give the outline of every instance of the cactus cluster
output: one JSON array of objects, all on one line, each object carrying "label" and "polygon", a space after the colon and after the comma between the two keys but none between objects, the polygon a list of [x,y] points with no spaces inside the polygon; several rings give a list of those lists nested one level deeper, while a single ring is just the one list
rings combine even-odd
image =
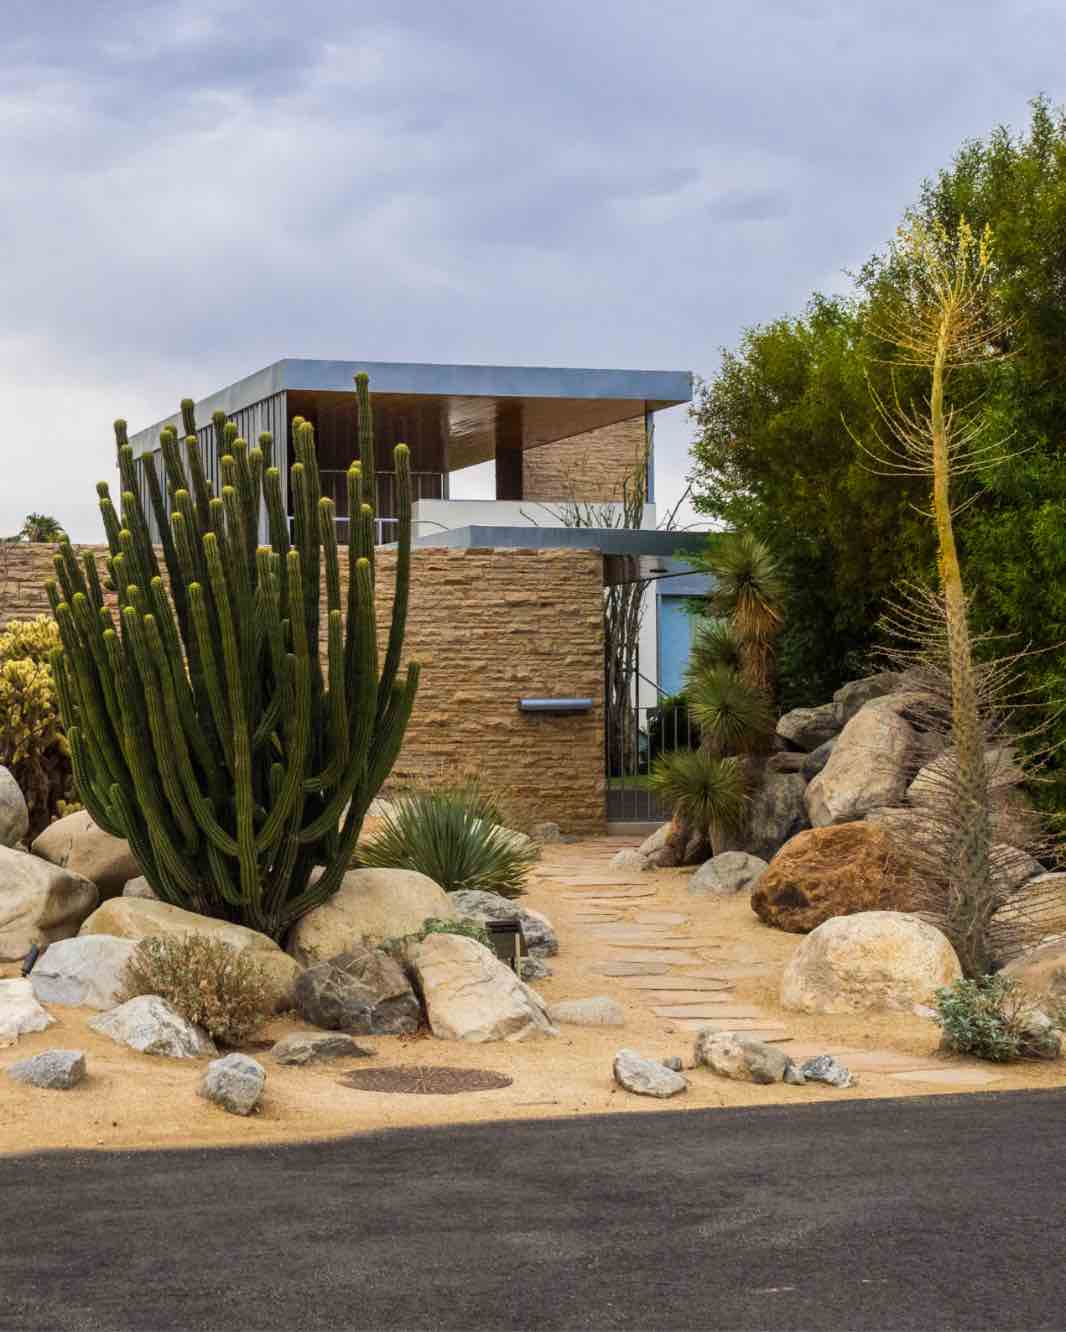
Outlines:
[{"label": "cactus cluster", "polygon": [[[410,715],[418,682],[417,663],[400,670],[410,579],[411,512],[409,454],[404,444],[395,449],[399,528],[394,598],[384,659],[379,658],[374,579],[374,452],[367,376],[358,375],[359,459],[348,468],[348,586],[343,598],[334,502],[321,496],[313,427],[300,417],[293,420],[292,535],[269,433],[251,448],[221,412],[214,415],[222,493],[216,496],[204,470],[191,401],[182,402],[183,444],[170,426],[160,436],[166,493],[150,454],[136,464],[123,421],[115,422],[122,498],[117,512],[105,483],[98,486],[116,608],[109,605],[93,557],[62,546],[48,591],[63,643],[52,664],[81,800],[102,829],[128,840],[151,886],[165,902],[243,923],[280,940],[296,919],[335,893],[350,862],[367,809],[394,762]],[[136,472],[139,464],[162,548],[155,547]],[[326,650],[320,648],[320,604],[324,586]],[[259,544],[264,512],[270,544]]]}]

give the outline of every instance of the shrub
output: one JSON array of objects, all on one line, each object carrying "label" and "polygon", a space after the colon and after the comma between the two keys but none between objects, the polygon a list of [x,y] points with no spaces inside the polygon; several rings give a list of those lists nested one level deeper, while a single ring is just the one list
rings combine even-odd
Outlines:
[{"label": "shrub", "polygon": [[35,837],[55,818],[70,811],[74,791],[70,753],[60,720],[58,701],[49,660],[50,653],[60,645],[57,626],[44,616],[34,620],[12,622],[0,634],[0,763],[11,771],[26,799],[29,812],[29,838]]},{"label": "shrub", "polygon": [[649,778],[649,786],[665,803],[673,808],[675,817],[716,845],[740,829],[746,820],[748,805],[748,778],[742,761],[736,757],[720,757],[701,749],[696,751],[679,750],[656,759]]},{"label": "shrub", "polygon": [[477,889],[514,897],[524,892],[524,880],[540,853],[527,839],[499,825],[497,807],[474,786],[438,789],[399,797],[381,818],[382,829],[356,850],[358,864],[369,867],[413,869],[424,874],[446,890]]},{"label": "shrub", "polygon": [[936,1021],[943,1031],[943,1048],[994,1062],[1008,1062],[1021,1058],[1048,1057],[1050,1040],[1054,1040],[1057,1053],[1057,1038],[1033,1024],[1034,1004],[1014,978],[998,974],[972,979],[964,978],[938,990],[936,996]]},{"label": "shrub", "polygon": [[202,1027],[215,1039],[227,1045],[237,1045],[262,1025],[272,1011],[274,998],[265,972],[249,953],[237,950],[217,938],[191,933],[187,935],[142,938],[126,966],[126,1000],[142,995],[157,995],[168,1001],[185,1019]]},{"label": "shrub", "polygon": [[492,940],[486,928],[475,920],[467,919],[450,920],[431,917],[424,921],[421,929],[405,936],[388,939],[380,946],[389,953],[401,953],[408,945],[422,941],[431,934],[453,934],[473,939],[487,948],[492,949]]}]

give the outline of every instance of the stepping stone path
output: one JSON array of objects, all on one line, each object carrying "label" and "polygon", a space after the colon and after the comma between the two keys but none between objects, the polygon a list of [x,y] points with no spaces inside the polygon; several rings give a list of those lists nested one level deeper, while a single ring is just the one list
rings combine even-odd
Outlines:
[{"label": "stepping stone path", "polygon": [[622,988],[638,994],[650,1012],[662,1021],[664,1033],[695,1032],[703,1029],[746,1031],[769,1043],[787,1043],[788,1054],[797,1063],[815,1055],[830,1054],[855,1073],[879,1073],[921,1092],[922,1087],[973,1088],[995,1083],[1002,1075],[977,1066],[948,1061],[942,1057],[912,1055],[889,1049],[857,1049],[795,1040],[776,1015],[735,999],[734,982],[770,973],[773,964],[747,952],[726,953],[714,965],[702,953],[722,950],[719,941],[691,937],[692,915],[679,911],[654,909],[658,874],[613,868],[609,862],[618,850],[635,847],[633,838],[611,838],[582,843],[547,845],[533,877],[560,889],[559,901],[572,905],[571,924],[596,944],[602,954],[584,968],[590,976],[619,978]]}]

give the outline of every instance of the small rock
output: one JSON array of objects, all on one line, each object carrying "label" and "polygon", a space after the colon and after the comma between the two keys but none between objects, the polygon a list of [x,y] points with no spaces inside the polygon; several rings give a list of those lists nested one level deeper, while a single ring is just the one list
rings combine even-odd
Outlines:
[{"label": "small rock", "polygon": [[659,829],[644,840],[638,849],[639,853],[645,857],[653,856],[664,848],[673,830],[673,822],[666,822]]},{"label": "small rock", "polygon": [[924,1019],[936,1021],[938,1014],[936,1009],[928,1005],[917,1003],[912,1006],[912,1011],[915,1016]]},{"label": "small rock", "polygon": [[188,1022],[166,1001],[158,996],[147,995],[134,998],[88,1023],[90,1028],[143,1053],[174,1058],[189,1058],[218,1054],[214,1043],[203,1029]]},{"label": "small rock", "polygon": [[351,1036],[340,1034],[327,1034],[319,1035],[297,1032],[279,1040],[270,1051],[273,1058],[281,1064],[301,1066],[314,1061],[344,1057],[369,1057],[377,1053],[375,1049],[359,1045]]},{"label": "small rock", "polygon": [[800,1068],[790,1059],[782,1077],[784,1083],[791,1085],[805,1085],[806,1079]]},{"label": "small rock", "polygon": [[1022,1014],[1022,1022],[1026,1040],[1025,1053],[1032,1057],[1051,1060],[1058,1059],[1061,1053],[1061,1038],[1047,1014],[1035,1007]]},{"label": "small rock", "polygon": [[123,888],[122,896],[129,898],[148,900],[159,900],[157,895],[144,876],[139,876],[128,881]]},{"label": "small rock", "polygon": [[40,1088],[62,1090],[70,1089],[85,1079],[86,1073],[85,1055],[82,1051],[57,1049],[46,1051],[11,1065],[7,1071],[14,1080]]},{"label": "small rock", "polygon": [[530,836],[536,842],[543,844],[553,843],[561,840],[560,826],[556,823],[546,821],[534,825],[530,830]]},{"label": "small rock", "polygon": [[705,862],[696,872],[687,884],[687,891],[692,894],[731,895],[750,889],[768,867],[767,861],[742,851],[725,851]]},{"label": "small rock", "polygon": [[695,1063],[705,1065],[720,1075],[735,1079],[766,1085],[784,1080],[787,1070],[793,1061],[778,1047],[742,1033],[704,1030],[697,1035],[694,1053]]},{"label": "small rock", "polygon": [[645,869],[648,860],[638,849],[626,848],[617,852],[610,860],[610,867],[616,869],[641,871]]},{"label": "small rock", "polygon": [[257,1107],[266,1079],[266,1072],[260,1063],[249,1056],[237,1052],[210,1062],[200,1087],[200,1095],[221,1106],[228,1112],[244,1116],[249,1115]]},{"label": "small rock", "polygon": [[526,982],[550,978],[553,973],[552,968],[539,957],[523,956],[520,965],[521,979]]},{"label": "small rock", "polygon": [[618,1002],[606,995],[588,998],[564,1000],[549,1006],[548,1015],[550,1021],[557,1024],[588,1026],[623,1026],[625,1022],[625,1011]]},{"label": "small rock", "polygon": [[20,978],[0,980],[0,1047],[12,1045],[23,1035],[43,1031],[53,1024],[54,1020],[36,999],[30,979]]},{"label": "small rock", "polygon": [[679,1094],[687,1089],[689,1081],[678,1072],[657,1061],[645,1058],[631,1049],[622,1049],[616,1054],[613,1064],[613,1073],[615,1081],[626,1090],[639,1095],[645,1095],[663,1099]]},{"label": "small rock", "polygon": [[679,1056],[670,1056],[665,1058],[661,1061],[664,1067],[678,1073],[683,1072],[683,1059]]},{"label": "small rock", "polygon": [[805,1079],[824,1083],[839,1088],[847,1088],[856,1085],[855,1079],[848,1069],[828,1054],[807,1059],[801,1066],[800,1072]]}]

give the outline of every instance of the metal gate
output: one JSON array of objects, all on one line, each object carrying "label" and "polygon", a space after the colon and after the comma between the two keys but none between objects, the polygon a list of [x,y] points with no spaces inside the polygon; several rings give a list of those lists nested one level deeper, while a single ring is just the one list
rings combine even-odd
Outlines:
[{"label": "metal gate", "polygon": [[[649,787],[648,778],[654,760],[668,751],[698,747],[698,734],[690,719],[682,695],[665,695],[655,683],[634,670],[613,706],[609,689],[605,721],[605,755],[607,790],[607,818],[610,823],[632,822],[636,823],[665,822],[673,813]],[[640,704],[640,685],[642,681],[656,691],[657,704],[650,706]]]}]

